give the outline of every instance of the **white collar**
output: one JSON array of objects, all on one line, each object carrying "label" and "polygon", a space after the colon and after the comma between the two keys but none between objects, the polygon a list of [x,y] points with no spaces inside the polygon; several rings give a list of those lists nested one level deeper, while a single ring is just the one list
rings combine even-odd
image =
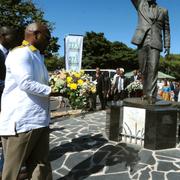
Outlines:
[{"label": "white collar", "polygon": [[8,50],[1,44],[0,45],[0,50],[3,52],[4,56],[8,56],[7,55]]}]

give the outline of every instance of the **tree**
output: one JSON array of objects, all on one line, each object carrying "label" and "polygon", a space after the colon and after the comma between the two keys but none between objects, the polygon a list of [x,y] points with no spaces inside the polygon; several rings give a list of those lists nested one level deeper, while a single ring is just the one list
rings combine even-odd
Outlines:
[{"label": "tree", "polygon": [[107,60],[108,55],[110,52],[110,42],[104,37],[104,33],[96,33],[92,31],[93,32],[86,32],[86,35],[84,36],[83,51],[83,67],[86,68],[94,68],[98,65],[105,66],[104,62],[108,61]]},{"label": "tree", "polygon": [[130,71],[136,69],[138,69],[137,55],[136,50],[133,49],[128,47],[128,46],[121,42],[115,41],[116,42],[112,42],[111,47],[111,64],[115,65],[112,67],[116,68],[119,67],[123,67],[126,71]]},{"label": "tree", "polygon": [[96,33],[92,31],[93,32],[87,32],[84,37],[83,50],[83,68],[96,68],[94,67],[98,66],[101,68],[112,68],[114,69],[118,67],[123,67],[128,71],[138,68],[137,57],[137,55],[136,50],[134,50],[128,47],[124,43],[116,41],[117,42],[112,42],[108,40],[104,37],[104,33]]},{"label": "tree", "polygon": [[[5,25],[14,27],[18,29],[20,34],[22,34],[23,33],[26,26],[31,23],[37,21],[45,23],[49,28],[51,32],[53,29],[53,24],[44,19],[44,12],[37,8],[33,2],[32,0],[0,0],[0,17],[1,21],[0,22],[0,26],[4,26]],[[52,37],[51,40],[49,47],[47,48],[46,55],[51,56],[53,52],[54,53],[57,52],[60,46],[57,44],[58,38],[56,37]]]},{"label": "tree", "polygon": [[160,59],[160,63],[159,70],[164,72],[165,73],[166,73],[175,77],[176,77],[177,80],[180,80],[180,72],[179,74],[180,66],[180,54],[171,54],[166,57],[161,57]]},{"label": "tree", "polygon": [[49,71],[55,71],[55,70],[64,68],[64,59],[62,58],[60,58],[56,55],[52,55],[54,56],[45,59],[45,63],[48,70]]}]

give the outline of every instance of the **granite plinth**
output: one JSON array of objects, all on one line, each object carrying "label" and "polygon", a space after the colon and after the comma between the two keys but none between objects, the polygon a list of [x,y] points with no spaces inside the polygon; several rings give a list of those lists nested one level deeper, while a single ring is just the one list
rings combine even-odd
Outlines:
[{"label": "granite plinth", "polygon": [[144,148],[155,150],[161,149],[174,148],[176,144],[176,140],[177,122],[177,108],[171,107],[172,103],[167,101],[159,100],[154,104],[152,105],[148,104],[148,102],[143,100],[140,98],[128,98],[124,100],[123,104],[127,106],[129,106],[143,108],[146,110],[145,123]]},{"label": "granite plinth", "polygon": [[134,106],[137,107],[142,108],[157,107],[161,107],[170,106],[172,103],[170,101],[166,101],[159,99],[158,98],[154,104],[149,104],[147,100],[142,100],[142,98],[127,98],[123,100],[123,104],[126,105]]},{"label": "granite plinth", "polygon": [[176,138],[177,118],[177,114],[176,109],[169,107],[164,107],[160,108],[152,108],[146,109],[146,117],[145,130],[144,147],[150,149],[156,150],[159,149],[174,148],[176,145]]},{"label": "granite plinth", "polygon": [[122,121],[120,121],[122,118],[123,105],[122,101],[111,101],[113,102],[109,103],[110,109],[109,108],[106,112],[106,132],[107,138],[110,140],[117,141],[121,140],[119,138],[119,131],[121,131],[120,129]]}]

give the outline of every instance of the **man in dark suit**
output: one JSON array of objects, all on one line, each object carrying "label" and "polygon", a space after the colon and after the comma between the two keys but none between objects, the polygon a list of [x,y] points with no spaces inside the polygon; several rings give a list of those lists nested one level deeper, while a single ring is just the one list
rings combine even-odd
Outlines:
[{"label": "man in dark suit", "polygon": [[[14,47],[16,42],[18,41],[16,40],[15,39],[17,34],[15,30],[13,28],[5,26],[4,26],[0,28],[0,100],[1,102],[1,97],[4,87],[5,74],[6,74],[5,60],[9,50],[10,49]],[[0,108],[1,110],[1,106]]]},{"label": "man in dark suit", "polygon": [[165,53],[169,55],[170,47],[170,35],[169,18],[167,9],[158,6],[155,0],[131,0],[138,13],[138,25],[136,29],[135,33],[132,39],[132,43],[138,46],[138,53],[139,67],[141,72],[143,76],[143,90],[144,98],[148,100],[149,104],[153,104],[156,102],[157,90],[157,82],[158,68],[160,53],[163,50],[162,35],[163,32]]},{"label": "man in dark suit", "polygon": [[134,82],[135,81],[140,80],[140,75],[138,71],[139,70],[135,70],[134,69],[133,74],[130,78],[130,82]]},{"label": "man in dark suit", "polygon": [[[0,112],[1,110],[1,97],[4,87],[4,82],[6,73],[5,60],[9,50],[15,46],[18,45],[17,33],[15,29],[12,28],[7,26],[4,26],[0,28]],[[1,174],[3,166],[3,154],[1,154],[0,167],[0,180],[1,178]]]},{"label": "man in dark suit", "polygon": [[101,105],[101,110],[104,110],[105,108],[104,93],[104,79],[99,67],[96,68],[96,73],[93,77],[92,80],[95,81],[96,81],[96,94],[94,94],[93,101],[93,108],[96,109],[96,98],[98,94]]},{"label": "man in dark suit", "polygon": [[128,97],[128,90],[127,92],[126,88],[129,83],[128,78],[127,79],[124,75],[124,69],[122,68],[120,68],[120,71],[119,76],[116,77],[115,83],[112,87],[112,92],[114,95],[114,99],[115,101],[120,100],[122,100]]}]

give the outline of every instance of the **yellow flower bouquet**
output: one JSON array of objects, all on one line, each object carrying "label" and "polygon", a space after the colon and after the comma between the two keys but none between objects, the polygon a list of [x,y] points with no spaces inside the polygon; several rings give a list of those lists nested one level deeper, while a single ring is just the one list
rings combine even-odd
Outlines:
[{"label": "yellow flower bouquet", "polygon": [[53,93],[56,93],[63,96],[68,98],[69,100],[70,106],[71,104],[72,109],[84,109],[89,106],[88,105],[89,101],[89,97],[94,93],[96,93],[96,85],[92,82],[90,81],[90,77],[89,75],[84,73],[84,71],[77,72],[71,71],[60,70],[55,72],[50,75],[50,84]]}]

